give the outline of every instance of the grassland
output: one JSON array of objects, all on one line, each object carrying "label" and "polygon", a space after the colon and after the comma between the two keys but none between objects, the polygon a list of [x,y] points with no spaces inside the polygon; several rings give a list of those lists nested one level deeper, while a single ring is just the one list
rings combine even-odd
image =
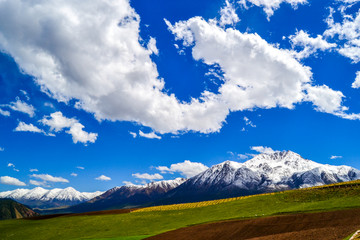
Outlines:
[{"label": "grassland", "polygon": [[0,239],[120,239],[131,240],[142,239],[149,236],[191,225],[230,219],[252,218],[257,217],[301,212],[324,211],[360,207],[360,186],[358,181],[349,186],[345,185],[325,188],[315,188],[303,190],[296,190],[283,192],[274,194],[260,195],[211,205],[211,204],[193,208],[184,208],[177,210],[165,210],[141,211],[122,214],[86,216],[64,216],[55,218],[39,220],[28,220],[24,219],[0,221]]}]

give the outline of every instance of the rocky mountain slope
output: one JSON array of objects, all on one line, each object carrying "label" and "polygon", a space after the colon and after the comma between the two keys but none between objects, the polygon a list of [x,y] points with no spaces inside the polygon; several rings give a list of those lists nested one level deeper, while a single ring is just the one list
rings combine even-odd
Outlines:
[{"label": "rocky mountain slope", "polygon": [[71,187],[63,189],[57,188],[49,190],[39,187],[32,189],[17,189],[12,191],[0,192],[0,198],[10,198],[33,208],[41,208],[39,209],[47,208],[51,208],[65,206],[74,205],[91,199],[103,193],[99,191],[95,192],[80,192]]},{"label": "rocky mountain slope", "polygon": [[177,187],[187,180],[183,178],[176,178],[178,179],[153,182],[143,185],[134,185],[117,187],[113,188],[98,196],[88,201],[78,205],[66,209],[70,212],[82,212],[102,210],[108,209],[125,208],[132,208],[141,206],[148,205],[161,198],[169,191]]},{"label": "rocky mountain slope", "polygon": [[0,220],[10,219],[31,217],[40,215],[27,207],[11,199],[1,198],[0,199]]}]

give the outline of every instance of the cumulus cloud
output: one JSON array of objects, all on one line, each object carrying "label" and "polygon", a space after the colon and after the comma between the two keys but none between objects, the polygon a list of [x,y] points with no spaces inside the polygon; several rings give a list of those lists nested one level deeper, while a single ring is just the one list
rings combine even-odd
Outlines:
[{"label": "cumulus cloud", "polygon": [[3,184],[7,185],[22,186],[26,186],[26,184],[25,183],[21,181],[16,178],[8,176],[1,176],[0,179],[0,183]]},{"label": "cumulus cloud", "polygon": [[237,14],[236,15],[236,10],[233,4],[232,4],[227,0],[225,1],[225,5],[220,11],[220,16],[219,24],[222,26],[229,25],[233,25],[239,22],[240,20]]},{"label": "cumulus cloud", "polygon": [[329,49],[335,48],[337,45],[334,43],[330,43],[325,40],[322,35],[317,35],[317,37],[316,38],[310,37],[308,33],[302,30],[298,31],[293,35],[290,35],[289,38],[291,42],[293,49],[297,47],[303,48],[302,49],[302,50],[297,52],[296,50],[292,52],[296,58],[301,59],[306,58],[318,51],[318,50],[325,51]]},{"label": "cumulus cloud", "polygon": [[208,167],[201,163],[197,162],[192,162],[188,160],[184,160],[186,161],[174,164],[173,165],[172,163],[170,167],[163,166],[159,166],[155,168],[160,171],[162,172],[160,173],[172,173],[177,172],[186,177],[187,178],[193,177],[194,176],[208,169]]},{"label": "cumulus cloud", "polygon": [[267,16],[268,20],[273,15],[275,10],[277,10],[280,6],[280,4],[284,3],[291,4],[291,5],[295,10],[299,4],[307,4],[308,1],[306,0],[241,0],[239,1],[246,9],[247,7],[246,2],[249,2],[254,5],[258,7],[262,7]]},{"label": "cumulus cloud", "polygon": [[[209,93],[209,99],[205,101],[218,109],[224,109],[233,111],[237,111],[255,108],[255,107],[264,108],[283,107],[292,109],[296,103],[303,101],[305,95],[304,90],[305,85],[311,81],[312,74],[309,67],[304,66],[291,56],[287,51],[279,49],[268,43],[257,34],[242,33],[234,29],[229,28],[225,30],[220,28],[211,22],[208,22],[198,16],[185,21],[178,22],[173,25],[166,21],[170,31],[174,34],[177,40],[182,40],[185,46],[193,46],[192,50],[192,54],[195,60],[200,60],[209,65],[219,64],[224,73],[225,81],[219,89],[220,94],[215,96]],[[227,110],[225,113],[217,112],[216,117],[212,119],[218,121],[217,126],[220,127],[224,117],[227,115]],[[212,51],[212,49],[217,49],[217,51]]]},{"label": "cumulus cloud", "polygon": [[161,139],[161,136],[159,136],[153,132],[147,133],[145,133],[140,130],[139,131],[139,136],[146,138],[153,139]]},{"label": "cumulus cloud", "polygon": [[354,88],[360,88],[360,71],[357,71],[356,74],[355,80],[352,84],[351,87]]},{"label": "cumulus cloud", "polygon": [[95,180],[104,181],[110,181],[111,179],[111,178],[104,175],[102,175],[96,178],[95,179]]},{"label": "cumulus cloud", "polygon": [[330,158],[331,159],[340,159],[344,157],[340,156],[332,155]]},{"label": "cumulus cloud", "polygon": [[139,179],[150,180],[150,181],[154,180],[158,180],[163,179],[163,176],[157,173],[156,174],[152,174],[144,173],[142,174],[138,173],[134,173],[136,174],[132,174],[132,176]]},{"label": "cumulus cloud", "polygon": [[[91,113],[99,120],[122,121],[131,121],[150,127],[157,133],[177,133],[185,131],[194,131],[204,133],[219,132],[228,114],[232,111],[239,111],[257,108],[267,108],[282,107],[292,109],[294,105],[303,101],[305,96],[304,84],[311,82],[311,69],[302,65],[287,51],[279,49],[268,43],[257,34],[248,34],[220,25],[235,19],[235,13],[227,3],[222,13],[223,19],[206,21],[198,16],[172,25],[167,22],[172,33],[187,46],[193,47],[192,54],[195,60],[202,61],[210,66],[218,64],[224,73],[224,82],[215,93],[203,90],[199,98],[193,98],[186,102],[181,101],[166,89],[164,79],[160,78],[157,69],[150,56],[157,51],[155,39],[150,40],[147,48],[140,43],[139,26],[140,18],[130,5],[128,0],[83,2],[67,0],[55,1],[38,0],[35,5],[32,1],[21,0],[2,0],[0,4],[0,50],[13,57],[23,72],[32,76],[43,92],[56,99]],[[306,0],[281,0],[277,1],[247,0],[252,4],[263,7],[269,17],[283,2],[295,6],[306,3]],[[97,134],[84,132],[82,124],[76,122],[66,131],[72,135],[74,142],[95,142]]]},{"label": "cumulus cloud", "polygon": [[54,182],[66,183],[70,182],[66,179],[61,177],[55,177],[51,175],[47,174],[33,174],[29,176],[35,178],[40,179],[47,182]]},{"label": "cumulus cloud", "polygon": [[272,149],[273,148],[262,146],[254,146],[250,147],[251,150],[261,153],[270,154],[275,152],[277,152]]},{"label": "cumulus cloud", "polygon": [[328,29],[324,32],[324,36],[340,40],[344,43],[337,49],[340,54],[351,59],[353,63],[358,63],[360,60],[360,32],[358,31],[360,27],[360,10],[352,15],[347,14],[344,12],[340,13],[342,17],[342,22],[335,22],[333,15],[336,11],[332,8],[330,8],[330,13],[326,20],[328,25]]},{"label": "cumulus cloud", "polygon": [[348,109],[342,105],[342,100],[344,96],[342,92],[333,90],[328,87],[329,86],[323,85],[321,86],[308,86],[307,91],[307,95],[306,99],[312,102],[316,106],[316,110],[322,112],[334,114],[342,113]]},{"label": "cumulus cloud", "polygon": [[41,133],[45,134],[45,132],[37,127],[30,123],[31,124],[27,124],[23,122],[19,122],[18,126],[14,129],[14,131],[19,132],[26,132]]},{"label": "cumulus cloud", "polygon": [[157,47],[156,46],[156,39],[152,37],[150,37],[150,39],[147,45],[148,50],[152,53],[156,55],[160,54],[159,53],[159,51]]},{"label": "cumulus cloud", "polygon": [[49,187],[49,186],[46,181],[42,181],[32,180],[32,179],[28,182],[31,184],[36,186],[40,186]]},{"label": "cumulus cloud", "polygon": [[35,115],[35,108],[31,105],[23,101],[22,101],[18,98],[16,98],[16,101],[9,103],[11,104],[3,105],[8,107],[14,111],[16,111],[21,112],[27,114],[31,117],[34,117]]},{"label": "cumulus cloud", "polygon": [[64,116],[61,112],[57,112],[50,114],[50,116],[45,116],[40,122],[45,125],[49,126],[51,131],[53,131],[58,132],[64,130],[62,129],[67,129],[66,132],[67,133],[71,135],[74,143],[80,142],[86,145],[88,142],[93,143],[96,141],[98,134],[96,133],[89,133],[83,130],[84,127],[77,119],[73,118],[68,118]]}]

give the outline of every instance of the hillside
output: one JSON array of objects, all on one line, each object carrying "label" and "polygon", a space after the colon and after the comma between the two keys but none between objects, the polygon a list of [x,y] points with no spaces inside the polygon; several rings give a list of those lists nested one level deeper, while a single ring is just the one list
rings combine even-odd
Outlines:
[{"label": "hillside", "polygon": [[[360,181],[356,181],[349,183],[344,183],[321,187],[299,190],[294,190],[269,194],[254,196],[237,200],[211,205],[203,205],[199,207],[176,210],[138,212],[134,212],[119,214],[111,213],[107,215],[84,215],[71,216],[71,215],[48,219],[33,221],[8,221],[0,222],[0,239],[48,239],[57,237],[63,239],[76,239],[80,238],[95,239],[111,238],[122,239],[142,239],[148,236],[153,236],[164,232],[189,226],[211,222],[215,222],[227,220],[236,220],[297,213],[301,214],[305,212],[325,212],[352,208],[357,212],[360,207]],[[352,215],[352,220],[360,225],[360,214]],[[349,229],[349,232],[344,233],[344,238],[354,232],[354,229]],[[33,230],[36,225],[36,232]]]},{"label": "hillside", "polygon": [[13,200],[9,199],[5,199],[1,198],[0,201],[0,220],[19,218],[23,218],[37,216],[40,215],[27,207]]}]

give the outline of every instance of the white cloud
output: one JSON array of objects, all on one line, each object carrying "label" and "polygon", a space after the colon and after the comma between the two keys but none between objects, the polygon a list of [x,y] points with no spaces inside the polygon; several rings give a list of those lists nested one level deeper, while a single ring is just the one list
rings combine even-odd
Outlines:
[{"label": "white cloud", "polygon": [[239,159],[244,160],[249,158],[249,155],[245,154],[239,154],[237,155]]},{"label": "white cloud", "polygon": [[57,182],[66,183],[70,182],[66,179],[61,177],[55,177],[48,174],[33,174],[29,176],[35,178],[40,179],[47,182]]},{"label": "white cloud", "polygon": [[136,138],[137,137],[137,133],[129,131],[129,134],[134,138]]},{"label": "white cloud", "polygon": [[[234,29],[229,28],[225,30],[220,28],[214,24],[199,17],[195,17],[185,21],[178,22],[172,25],[167,21],[168,26],[170,30],[175,36],[177,40],[183,40],[183,44],[186,46],[194,45],[192,53],[195,60],[201,60],[208,65],[219,64],[224,72],[225,82],[219,89],[220,94],[215,96],[208,92],[208,98],[205,102],[210,105],[219,109],[213,113],[214,118],[212,118],[213,130],[220,128],[222,122],[228,113],[228,110],[234,111],[238,111],[255,108],[255,107],[264,108],[283,107],[292,109],[295,103],[301,102],[304,97],[304,86],[311,81],[312,74],[309,68],[302,65],[296,60],[287,51],[279,49],[268,43],[257,34],[242,33]],[[212,49],[218,49],[214,52]]]},{"label": "white cloud", "polygon": [[160,54],[159,53],[159,51],[156,46],[156,39],[151,37],[147,45],[148,50],[152,53],[156,55]]},{"label": "white cloud", "polygon": [[71,173],[70,175],[74,177],[77,177],[79,175],[75,173]]},{"label": "white cloud", "polygon": [[18,126],[14,129],[14,131],[19,132],[26,132],[41,133],[45,134],[45,132],[37,127],[30,123],[31,124],[27,124],[23,122],[19,122]]},{"label": "white cloud", "polygon": [[177,172],[186,177],[187,178],[193,177],[194,176],[208,169],[208,167],[201,163],[197,162],[192,162],[188,160],[185,160],[184,162],[173,164],[171,164],[170,168],[165,166],[159,166],[155,168],[160,171],[162,172],[160,173],[172,173]]},{"label": "white cloud", "polygon": [[154,139],[161,139],[161,136],[159,136],[153,132],[147,133],[143,133],[140,129],[139,131],[139,136],[141,136],[145,138]]},{"label": "white cloud", "polygon": [[74,143],[80,142],[86,145],[88,142],[93,143],[96,141],[98,134],[96,133],[89,133],[83,130],[84,127],[77,119],[73,118],[69,118],[65,117],[60,111],[53,113],[49,116],[45,116],[40,122],[50,127],[50,130],[53,131],[58,132],[63,130],[64,129],[69,129],[65,132],[71,135]]},{"label": "white cloud", "polygon": [[355,80],[352,84],[351,87],[354,88],[360,88],[360,71],[357,71],[356,74]]},{"label": "white cloud", "polygon": [[14,167],[16,166],[12,163],[8,163],[7,167],[12,167],[14,171],[19,172],[19,170]]},{"label": "white cloud", "polygon": [[359,11],[352,15],[345,14],[345,12],[341,12],[343,20],[341,23],[334,20],[333,15],[336,11],[332,8],[330,8],[330,13],[326,21],[328,25],[328,29],[324,32],[324,36],[335,38],[345,43],[337,49],[340,54],[351,59],[354,63],[358,63],[360,60],[360,34],[359,30],[360,26],[360,11]]},{"label": "white cloud", "polygon": [[28,102],[30,99],[30,98],[28,94],[25,90],[20,90],[20,92],[24,95]]},{"label": "white cloud", "polygon": [[233,4],[229,3],[229,1],[227,0],[225,1],[225,5],[220,11],[220,17],[221,15],[219,22],[220,26],[231,25],[233,25],[239,22],[240,20],[235,10],[236,10]]},{"label": "white cloud", "polygon": [[21,181],[16,178],[15,178],[8,176],[1,176],[0,179],[0,183],[3,184],[7,185],[22,186],[26,186],[26,184],[25,183]]},{"label": "white cloud", "polygon": [[31,169],[28,171],[33,172],[38,172],[38,169]]},{"label": "white cloud", "polygon": [[43,182],[34,180],[31,179],[29,182],[31,184],[36,186],[40,186],[49,187],[49,186],[46,181],[41,181]]},{"label": "white cloud", "polygon": [[135,186],[135,184],[131,183],[133,182],[127,181],[123,181],[123,183],[127,186]]},{"label": "white cloud", "polygon": [[[214,20],[208,22],[198,17],[168,26],[178,39],[182,39],[185,46],[193,46],[192,52],[193,58],[209,65],[218,64],[223,71],[225,80],[216,93],[203,91],[198,99],[193,98],[188,102],[182,102],[166,89],[164,80],[160,78],[155,65],[150,58],[152,52],[140,43],[139,26],[140,18],[131,7],[128,0],[87,2],[66,0],[56,1],[39,0],[35,3],[24,0],[1,0],[0,5],[0,24],[0,39],[0,47],[1,51],[12,56],[23,72],[32,75],[43,91],[53,98],[68,104],[76,103],[75,107],[94,114],[98,120],[123,121],[131,121],[150,127],[157,133],[176,133],[190,131],[205,133],[218,132],[225,122],[226,117],[230,112],[261,108],[283,107],[292,109],[294,105],[303,101],[305,94],[304,85],[312,80],[310,68],[303,66],[286,51],[273,46],[256,34],[242,33],[232,28],[224,29]],[[269,17],[283,2],[296,6],[307,2],[304,0],[279,0],[275,1],[249,0],[253,4],[263,7]],[[95,142],[97,135],[84,132],[80,123],[66,132],[73,135],[73,142]]]},{"label": "white cloud", "polygon": [[291,42],[293,49],[296,47],[300,47],[303,48],[300,52],[292,51],[292,52],[296,58],[301,59],[309,57],[310,55],[314,53],[318,50],[324,51],[329,49],[334,48],[337,46],[335,43],[329,43],[325,40],[324,40],[322,35],[317,35],[317,37],[315,38],[310,37],[308,33],[302,30],[298,31],[293,35],[290,35],[289,38]]},{"label": "white cloud", "polygon": [[298,5],[303,4],[307,4],[307,0],[239,0],[239,3],[242,3],[245,8],[247,8],[246,3],[246,1],[249,2],[258,7],[262,7],[267,16],[268,19],[275,13],[273,12],[279,8],[280,8],[280,4],[285,3],[291,4],[294,9],[296,9]]},{"label": "white cloud", "polygon": [[323,86],[309,86],[307,89],[307,95],[306,99],[312,102],[316,106],[316,110],[322,112],[334,114],[340,113],[344,113],[342,112],[348,109],[342,105],[342,100],[344,96],[341,91],[336,91],[331,89],[327,86],[325,85],[321,85]]},{"label": "white cloud", "polygon": [[0,152],[4,151],[6,150],[2,147],[0,147]]},{"label": "white cloud", "polygon": [[34,117],[35,115],[35,108],[31,105],[27,103],[22,101],[18,98],[16,98],[16,101],[11,103],[7,105],[2,105],[5,106],[6,106],[15,111],[21,112],[27,114],[31,117]]},{"label": "white cloud", "polygon": [[75,123],[75,124],[71,126],[71,128],[65,133],[68,133],[72,135],[73,142],[75,143],[80,142],[85,144],[89,143],[87,142],[93,143],[96,141],[98,134],[96,133],[90,133],[83,131],[84,126],[83,125],[79,123]]},{"label": "white cloud", "polygon": [[243,119],[244,119],[246,125],[252,127],[256,127],[256,125],[252,123],[252,121],[245,116]]},{"label": "white cloud", "polygon": [[141,173],[139,173],[132,174],[133,177],[141,179],[150,180],[158,180],[163,179],[163,176],[157,173],[155,174],[150,174],[146,173],[140,174]]},{"label": "white cloud", "polygon": [[76,168],[83,170],[85,169],[85,168],[81,166],[77,166]]},{"label": "white cloud", "polygon": [[251,150],[261,153],[270,154],[275,152],[277,151],[275,151],[271,148],[270,147],[258,146],[254,146],[250,147]]},{"label": "white cloud", "polygon": [[96,178],[95,179],[95,180],[106,181],[110,181],[111,179],[111,178],[104,175],[102,175]]},{"label": "white cloud", "polygon": [[8,117],[10,116],[10,112],[5,110],[0,109],[0,115],[2,115]]},{"label": "white cloud", "polygon": [[332,155],[330,158],[331,159],[340,159],[344,157],[340,156]]}]

